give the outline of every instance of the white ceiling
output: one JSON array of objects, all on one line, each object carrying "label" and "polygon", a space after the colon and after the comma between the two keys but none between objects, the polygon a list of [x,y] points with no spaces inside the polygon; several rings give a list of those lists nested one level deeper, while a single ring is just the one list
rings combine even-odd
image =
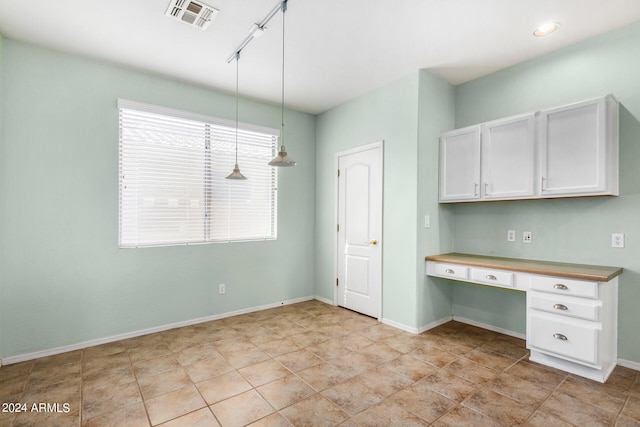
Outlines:
[{"label": "white ceiling", "polygon": [[[459,84],[608,31],[640,20],[640,0],[289,0],[286,18],[286,105],[310,113],[318,113],[421,69],[428,69],[453,84]],[[171,0],[0,0],[0,31],[5,37],[104,60],[229,92],[235,92],[235,64],[225,62],[249,33],[250,25],[260,21],[278,4],[278,0],[203,0],[220,11],[207,30],[199,30],[164,15]],[[278,14],[271,21],[267,32],[243,50],[240,62],[240,95],[276,103],[280,102],[282,15]],[[561,23],[560,31],[545,38],[532,37],[533,28],[547,20]]]}]

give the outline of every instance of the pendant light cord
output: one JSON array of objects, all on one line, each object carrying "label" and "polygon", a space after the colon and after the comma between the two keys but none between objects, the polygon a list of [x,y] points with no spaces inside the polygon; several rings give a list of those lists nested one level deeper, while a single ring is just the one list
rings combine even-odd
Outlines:
[{"label": "pendant light cord", "polygon": [[282,69],[282,79],[281,88],[282,92],[281,96],[282,100],[281,107],[281,146],[284,146],[284,112],[285,106],[284,102],[285,96],[285,20],[287,5],[287,0],[283,0],[282,5]]},{"label": "pendant light cord", "polygon": [[238,165],[238,133],[239,101],[239,68],[240,50],[236,54],[236,110],[235,143],[235,164]]}]

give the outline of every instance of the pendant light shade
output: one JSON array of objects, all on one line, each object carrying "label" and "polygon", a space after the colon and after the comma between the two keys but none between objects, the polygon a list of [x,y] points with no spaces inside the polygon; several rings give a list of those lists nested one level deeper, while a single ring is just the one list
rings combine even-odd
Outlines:
[{"label": "pendant light shade", "polygon": [[288,156],[285,146],[281,145],[278,153],[276,157],[271,161],[268,164],[272,166],[281,167],[286,167],[295,166],[296,162]]},{"label": "pendant light shade", "polygon": [[281,118],[281,143],[279,151],[276,157],[267,164],[277,167],[286,167],[295,166],[296,162],[288,156],[284,143],[284,113],[285,73],[285,19],[287,7],[287,0],[283,0],[281,8],[283,16],[282,17],[282,82],[281,86],[282,90],[282,96],[281,109],[282,113]]},{"label": "pendant light shade", "polygon": [[227,176],[226,179],[242,180],[246,180],[247,179],[240,171],[238,164],[236,163],[232,172],[232,173]]},{"label": "pendant light shade", "polygon": [[239,102],[238,97],[238,80],[239,80],[238,76],[240,53],[238,50],[236,53],[236,116],[235,139],[235,164],[232,173],[227,176],[226,179],[237,180],[245,180],[247,179],[240,171],[238,164],[238,106]]}]

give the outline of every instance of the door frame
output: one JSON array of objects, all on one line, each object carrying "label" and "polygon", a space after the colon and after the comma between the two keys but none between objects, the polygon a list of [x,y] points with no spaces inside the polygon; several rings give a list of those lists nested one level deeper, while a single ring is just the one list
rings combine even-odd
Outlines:
[{"label": "door frame", "polygon": [[[380,264],[381,274],[380,279],[381,281],[378,298],[378,315],[377,320],[381,322],[382,316],[382,309],[383,303],[382,299],[384,282],[383,280],[384,248],[384,154],[384,140],[379,141],[367,144],[335,153],[334,168],[335,173],[334,176],[334,216],[335,224],[338,225],[339,215],[339,178],[337,172],[339,168],[339,158],[345,156],[365,151],[372,149],[379,148],[380,157],[381,189],[381,229],[380,248],[381,254],[380,258],[381,266]],[[338,233],[336,229],[334,236],[334,276],[337,281],[338,275],[338,258],[340,252],[338,246]],[[333,288],[334,290],[333,305],[338,307],[338,288],[334,284]]]}]

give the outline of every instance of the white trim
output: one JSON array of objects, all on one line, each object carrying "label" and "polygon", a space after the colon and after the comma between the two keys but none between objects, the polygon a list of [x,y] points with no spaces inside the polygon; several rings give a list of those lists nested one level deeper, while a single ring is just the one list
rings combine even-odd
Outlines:
[{"label": "white trim", "polygon": [[617,359],[617,364],[624,367],[636,370],[636,371],[640,371],[640,362],[636,362],[628,360],[622,359]]},{"label": "white trim", "polygon": [[521,333],[501,328],[491,325],[461,317],[453,316],[453,320],[463,323],[478,327],[510,336],[525,340],[526,338],[526,334]]},{"label": "white trim", "polygon": [[[235,128],[236,124],[236,120],[229,120],[201,114],[178,110],[166,107],[118,98],[117,101],[117,108],[133,109],[150,113],[162,114],[183,119],[199,121]],[[262,133],[278,137],[280,136],[280,130],[278,129],[261,126],[243,122],[238,122],[238,128],[243,130]]]},{"label": "white trim", "polygon": [[319,301],[329,305],[336,306],[332,300],[318,296],[316,295],[314,298]]},{"label": "white trim", "polygon": [[[342,151],[336,153],[334,160],[334,190],[334,223],[338,225],[339,215],[338,197],[339,183],[339,178],[337,174],[339,167],[339,158],[348,155],[374,149],[380,148],[381,184],[382,184],[381,205],[381,237],[384,237],[384,140],[379,141]],[[382,313],[382,307],[383,303],[382,299],[384,282],[383,284],[384,246],[381,246],[381,282],[379,299],[378,314],[377,320],[383,322]],[[338,243],[338,232],[334,233],[334,277],[338,279],[338,258],[339,254]],[[338,306],[338,291],[337,286],[333,286],[334,292],[334,306]]]},{"label": "white trim", "polygon": [[563,359],[531,349],[530,350],[529,360],[535,362],[543,364],[563,371],[585,377],[604,384],[613,371],[616,365],[612,363],[606,367],[607,369],[594,368],[578,363]]},{"label": "white trim", "polygon": [[419,328],[418,329],[418,333],[422,333],[442,325],[448,322],[453,320],[453,316],[447,316],[443,318],[430,323]]},{"label": "white trim", "polygon": [[419,334],[420,330],[417,328],[408,326],[398,322],[388,319],[384,318],[380,319],[382,323],[407,332],[414,334]]},{"label": "white trim", "polygon": [[163,325],[146,329],[131,332],[69,345],[8,357],[0,360],[0,366],[8,365],[39,358],[82,349],[99,345],[141,336],[211,321],[249,313],[312,300],[316,298],[312,296],[288,300],[277,303],[263,305],[205,317]]}]

